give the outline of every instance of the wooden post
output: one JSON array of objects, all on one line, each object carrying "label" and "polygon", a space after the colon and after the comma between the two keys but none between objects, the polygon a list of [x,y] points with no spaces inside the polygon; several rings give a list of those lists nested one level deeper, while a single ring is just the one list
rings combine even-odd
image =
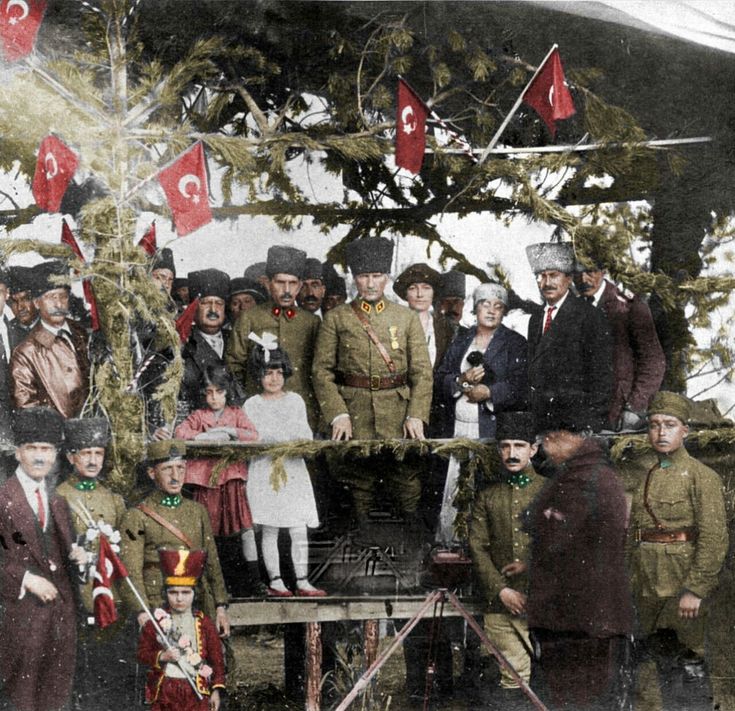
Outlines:
[{"label": "wooden post", "polygon": [[379,646],[379,620],[375,619],[363,621],[363,631],[364,639],[363,643],[364,651],[364,666],[369,669],[377,658]]},{"label": "wooden post", "polygon": [[319,711],[321,703],[321,690],[322,652],[321,627],[320,622],[307,622],[306,626],[305,645],[306,656],[305,671],[305,705],[306,711]]}]

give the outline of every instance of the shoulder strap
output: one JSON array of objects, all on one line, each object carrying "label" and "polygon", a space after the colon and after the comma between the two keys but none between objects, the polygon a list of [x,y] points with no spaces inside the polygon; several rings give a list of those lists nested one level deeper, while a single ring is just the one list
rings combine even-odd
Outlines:
[{"label": "shoulder strap", "polygon": [[178,539],[181,541],[190,549],[194,548],[192,541],[178,528],[144,503],[140,503],[137,508],[167,530]]},{"label": "shoulder strap", "polygon": [[368,336],[378,350],[391,373],[396,373],[396,367],[387,350],[378,337],[367,318],[362,312],[356,300],[351,303],[352,309],[362,326]]}]

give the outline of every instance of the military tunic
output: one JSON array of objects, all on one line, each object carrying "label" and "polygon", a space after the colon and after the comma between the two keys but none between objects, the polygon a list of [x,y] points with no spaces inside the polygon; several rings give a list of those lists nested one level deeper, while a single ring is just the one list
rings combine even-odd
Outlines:
[{"label": "military tunic", "polygon": [[645,475],[641,479],[633,497],[628,539],[628,549],[633,591],[637,601],[643,635],[649,634],[662,627],[671,628],[682,634],[700,651],[703,640],[703,619],[701,615],[695,620],[681,620],[678,616],[678,604],[681,593],[687,590],[702,598],[707,598],[713,591],[728,548],[728,539],[722,481],[717,473],[689,455],[685,448],[681,447],[670,455],[657,457],[653,454],[642,462],[646,472],[651,472],[647,503],[665,530],[695,529],[697,540],[668,543],[641,542],[636,540],[640,530],[654,529],[657,525],[644,505]]},{"label": "military tunic", "polygon": [[[530,537],[523,527],[523,514],[544,485],[544,480],[535,473],[531,464],[515,475],[507,473],[508,479],[489,485],[478,494],[473,506],[469,543],[478,584],[487,605],[484,621],[485,631],[523,679],[528,683],[531,672],[530,645],[528,627],[524,616],[512,615],[500,600],[499,593],[505,586],[527,594],[528,578],[526,572],[507,578],[500,572],[504,566],[513,562],[527,562],[530,542]],[[506,688],[517,688],[517,683],[510,673],[501,667],[501,687]]]},{"label": "military tunic", "polygon": [[[164,603],[163,588],[163,578],[159,563],[158,548],[166,548],[183,550],[187,548],[184,542],[142,511],[136,507],[128,510],[123,519],[121,526],[122,541],[121,556],[129,572],[131,581],[138,590],[149,608],[161,607]],[[194,549],[207,551],[207,560],[204,573],[197,587],[197,605],[210,617],[215,618],[217,605],[227,603],[228,597],[208,514],[204,506],[187,499],[182,499],[178,507],[170,507],[162,504],[163,492],[155,491],[142,502],[172,524],[188,537]],[[123,589],[123,598],[128,608],[137,613],[143,608],[129,589]]]},{"label": "military tunic", "polygon": [[[371,340],[350,304],[344,304],[326,313],[318,338],[313,370],[313,384],[324,421],[329,426],[337,415],[348,414],[351,420],[353,438],[358,439],[403,438],[403,426],[407,417],[417,418],[428,424],[432,394],[432,369],[424,332],[416,313],[405,307],[383,300],[373,304],[359,299],[358,304],[395,365],[395,374],[391,372],[376,346]],[[399,465],[390,454],[381,454],[368,460],[353,457],[344,459],[335,475],[350,486],[358,515],[365,516],[372,505],[373,491],[376,480],[383,476],[405,515],[415,513],[421,495],[420,462],[408,457]],[[403,384],[382,389],[352,386],[345,383],[345,378],[356,377],[376,384],[395,375],[405,380]]]},{"label": "military tunic", "polygon": [[226,366],[235,379],[245,385],[247,397],[257,394],[261,391],[261,384],[253,381],[248,371],[249,350],[256,344],[247,337],[253,331],[259,338],[265,332],[273,333],[278,339],[278,345],[287,352],[294,371],[288,381],[288,389],[300,394],[306,404],[310,427],[314,431],[317,427],[318,413],[311,380],[312,365],[317,334],[320,326],[320,319],[310,312],[294,307],[284,308],[275,306],[272,302],[262,304],[240,314],[233,328],[227,343],[224,357]]},{"label": "military tunic", "polygon": [[[123,498],[95,480],[85,480],[94,482],[94,489],[81,490],[75,487],[80,481],[79,477],[74,476],[61,483],[55,491],[68,502],[72,512],[72,521],[76,535],[85,534],[89,526],[78,512],[80,502],[91,515],[95,522],[101,519],[115,529],[119,530],[126,509]],[[80,591],[85,610],[90,616],[94,611],[92,592],[94,581],[90,579],[82,585]]]}]

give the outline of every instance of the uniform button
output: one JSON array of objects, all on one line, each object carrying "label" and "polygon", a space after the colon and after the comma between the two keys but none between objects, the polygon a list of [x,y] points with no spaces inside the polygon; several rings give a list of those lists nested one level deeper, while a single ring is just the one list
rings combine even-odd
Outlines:
[{"label": "uniform button", "polygon": [[518,528],[514,528],[514,531],[517,532],[520,530]]}]

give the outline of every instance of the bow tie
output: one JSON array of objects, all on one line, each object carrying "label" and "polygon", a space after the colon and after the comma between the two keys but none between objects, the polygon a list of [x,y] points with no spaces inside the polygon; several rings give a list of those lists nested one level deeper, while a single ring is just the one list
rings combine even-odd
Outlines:
[{"label": "bow tie", "polygon": [[97,483],[95,479],[86,478],[80,480],[74,485],[76,490],[85,491],[95,491]]},{"label": "bow tie", "polygon": [[291,320],[295,317],[297,313],[294,308],[283,308],[279,306],[275,306],[272,310],[272,314],[277,318],[282,314],[289,320]]},{"label": "bow tie", "polygon": [[163,506],[170,508],[175,508],[181,505],[182,501],[182,497],[179,495],[165,495],[160,502]]}]

